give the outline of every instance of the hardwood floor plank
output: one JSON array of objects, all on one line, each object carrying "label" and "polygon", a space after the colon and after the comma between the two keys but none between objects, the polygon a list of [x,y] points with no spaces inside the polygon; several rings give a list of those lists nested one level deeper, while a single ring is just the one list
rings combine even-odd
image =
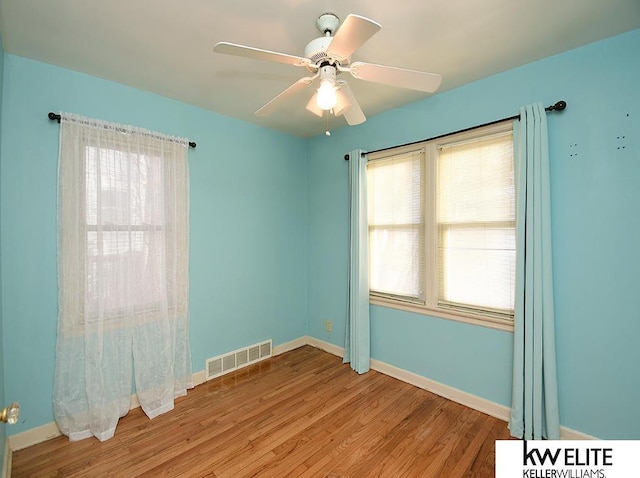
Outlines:
[{"label": "hardwood floor plank", "polygon": [[419,460],[417,461],[418,465],[423,471],[415,476],[423,477],[446,476],[443,470],[446,464],[458,443],[463,437],[466,427],[474,427],[476,421],[480,418],[481,414],[457,404],[450,403],[449,406],[456,409],[462,407],[462,412],[458,415],[456,420],[451,423],[445,432],[439,436],[436,442],[430,450],[423,454],[423,452],[418,453]]},{"label": "hardwood floor plank", "polygon": [[[287,433],[297,433],[301,424],[307,423],[311,420],[320,420],[350,401],[356,395],[373,387],[374,383],[368,380],[362,380],[359,387],[347,391],[347,387],[353,385],[353,378],[347,369],[344,382],[338,381],[322,394],[314,392],[313,397],[302,397],[298,400],[292,403],[283,404],[284,409],[280,413],[276,412],[269,418],[268,423],[262,423],[257,427],[250,423],[249,430],[242,434],[241,446],[231,455],[226,448],[221,457],[216,456],[215,460],[209,457],[197,466],[196,471],[206,466],[214,470],[217,476],[231,476],[260,456],[261,443],[267,442],[266,447],[274,447],[281,443],[283,435]],[[185,476],[189,476],[194,468],[190,468]],[[260,436],[264,436],[265,440],[261,440]]]},{"label": "hardwood floor plank", "polygon": [[[356,462],[368,460],[381,440],[385,440],[391,430],[398,426],[408,413],[422,405],[425,392],[419,389],[413,388],[396,400],[375,420],[365,423],[365,427],[360,426],[344,428],[333,436],[330,446],[312,455],[305,463],[309,468],[299,476],[304,477],[319,476],[320,471],[328,468],[333,473],[343,476],[357,476],[347,474],[350,468],[354,466]],[[391,386],[399,386],[394,382]]]},{"label": "hardwood floor plank", "polygon": [[505,440],[510,439],[510,433],[505,423],[497,420],[491,420],[492,427],[488,435],[485,439],[478,453],[474,458],[473,462],[466,472],[464,476],[470,478],[477,476],[491,476],[495,471],[495,440]]},{"label": "hardwood floor plank", "polygon": [[[252,387],[242,392],[245,397],[238,396],[237,392],[245,387],[245,383],[235,385],[222,396],[216,392],[208,400],[209,416],[199,422],[204,428],[188,437],[188,443],[176,441],[163,451],[163,463],[158,464],[153,472],[160,476],[177,476],[181,463],[185,445],[189,449],[197,447],[205,448],[211,452],[205,461],[212,461],[216,456],[229,454],[230,449],[226,447],[215,447],[216,443],[224,444],[236,443],[238,437],[242,437],[253,427],[264,427],[273,422],[273,411],[281,406],[287,405],[294,406],[296,397],[303,397],[305,391],[310,392],[323,386],[314,378],[318,369],[311,370],[283,383],[280,374],[269,375],[268,379],[260,380],[261,388]],[[345,370],[333,369],[327,373],[336,381],[340,375],[345,383],[350,380]],[[149,468],[143,464],[139,464],[131,468],[132,472],[140,473]],[[189,472],[189,463],[183,466]],[[308,379],[315,379],[314,383]]]},{"label": "hardwood floor plank", "polygon": [[[312,425],[325,423],[330,416],[340,415],[340,409],[347,405],[352,406],[351,404],[355,398],[355,394],[346,394],[343,400],[335,401],[331,409],[317,413],[302,415],[274,434],[263,435],[253,440],[250,452],[254,459],[253,461],[244,460],[226,468],[217,475],[221,477],[231,477],[241,472],[245,476],[254,476],[261,469],[268,469],[271,474],[276,458],[275,450],[291,439],[298,440],[300,435]],[[285,461],[287,469],[294,461],[290,455]],[[368,387],[363,393],[375,393],[376,389]],[[324,436],[329,435],[325,431]]]},{"label": "hardwood floor plank", "polygon": [[448,402],[444,399],[425,392],[426,396],[421,406],[406,416],[403,420],[379,445],[366,460],[361,461],[350,469],[350,475],[355,476],[391,476],[396,473],[400,476],[405,476],[410,469],[414,458],[425,441],[429,441],[429,436],[437,436],[432,433],[428,434],[427,430],[433,430],[435,425],[439,423],[444,427],[449,422],[442,419],[441,409]]},{"label": "hardwood floor plank", "polygon": [[[373,421],[381,418],[384,414],[389,412],[400,397],[416,391],[411,387],[389,387],[387,380],[381,380],[376,389],[368,391],[349,403],[349,407],[342,407],[325,420],[312,423],[298,434],[274,449],[276,456],[268,468],[257,471],[254,476],[297,476],[305,472],[313,462],[328,456],[335,447],[355,431],[365,428]],[[352,413],[358,409],[361,413]]]},{"label": "hardwood floor plank", "polygon": [[[277,425],[277,420],[287,420],[286,414],[277,413],[279,408],[296,408],[300,402],[304,400],[306,392],[312,395],[324,387],[322,379],[311,382],[302,375],[282,385],[279,376],[271,376],[262,381],[265,385],[258,394],[254,389],[245,398],[237,397],[235,391],[243,389],[243,384],[228,392],[234,398],[223,397],[214,405],[219,411],[216,415],[202,422],[207,428],[200,434],[191,435],[189,448],[198,447],[209,452],[199,460],[200,467],[211,466],[231,455],[232,451],[237,452],[246,446],[245,442],[251,438],[247,435],[254,429],[261,429],[265,434]],[[189,474],[195,471],[189,461],[183,463],[185,456],[179,456],[183,447],[182,443],[176,443],[165,460],[173,459],[170,465],[159,464],[154,470],[150,470],[150,476],[179,476],[183,473]],[[347,370],[334,368],[326,372],[326,376],[338,383],[349,383],[350,379]],[[134,471],[141,471],[139,467]]]},{"label": "hardwood floor plank", "polygon": [[474,426],[468,428],[463,432],[459,433],[460,438],[457,444],[453,450],[448,456],[446,461],[440,472],[443,476],[462,477],[473,462],[486,438],[491,430],[493,424],[489,417],[481,417],[474,422]]},{"label": "hardwood floor plank", "polygon": [[14,453],[12,459],[12,477],[205,477],[220,478],[243,477],[449,477],[493,477],[495,440],[509,438],[506,423],[377,372],[358,375],[336,357],[308,345],[200,385],[176,401],[174,410],[150,420],[137,408],[121,419],[114,437],[106,442],[90,439],[70,443],[66,437],[59,437]]}]

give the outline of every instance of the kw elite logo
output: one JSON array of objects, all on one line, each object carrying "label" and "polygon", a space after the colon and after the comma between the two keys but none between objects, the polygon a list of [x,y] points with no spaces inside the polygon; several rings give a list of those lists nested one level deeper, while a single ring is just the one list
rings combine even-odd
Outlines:
[{"label": "kw elite logo", "polygon": [[541,440],[529,441],[496,441],[496,478],[611,478],[640,476],[640,464],[636,457],[640,456],[640,441],[604,441],[600,440],[584,441],[545,441]]},{"label": "kw elite logo", "polygon": [[[588,448],[559,447],[555,448],[543,447],[532,447],[528,441],[522,440],[523,454],[522,466],[528,468],[523,473],[523,478],[545,478],[549,477],[570,478],[606,478],[605,467],[613,467],[613,449],[597,447]],[[546,465],[554,468],[544,469]]]}]

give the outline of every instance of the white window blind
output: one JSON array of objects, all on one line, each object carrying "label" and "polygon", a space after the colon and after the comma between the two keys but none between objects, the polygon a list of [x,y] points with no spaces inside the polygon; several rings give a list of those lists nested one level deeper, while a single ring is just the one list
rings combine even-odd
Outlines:
[{"label": "white window blind", "polygon": [[512,131],[476,139],[440,146],[437,161],[436,212],[437,234],[436,257],[438,273],[438,287],[437,298],[438,306],[500,314],[512,315],[514,304],[516,250],[515,249],[515,200]]},{"label": "white window blind", "polygon": [[424,303],[424,219],[424,192],[422,168],[424,157],[424,150],[420,149],[369,162],[367,172],[370,267],[370,292],[414,302]]},{"label": "white window blind", "polygon": [[505,121],[418,143],[369,153],[368,180],[370,290],[370,303],[445,318],[509,330],[513,323],[516,251],[515,228],[515,189],[512,121]]}]

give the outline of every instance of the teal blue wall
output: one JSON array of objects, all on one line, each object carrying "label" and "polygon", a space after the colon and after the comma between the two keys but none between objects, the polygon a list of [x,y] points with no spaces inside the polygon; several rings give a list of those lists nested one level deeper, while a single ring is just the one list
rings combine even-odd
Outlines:
[{"label": "teal blue wall", "polygon": [[305,335],[307,307],[306,237],[306,141],[225,117],[169,99],[96,78],[7,54],[4,65],[5,90],[1,152],[1,194],[0,199],[3,297],[2,318],[4,326],[5,388],[7,396],[22,402],[21,422],[7,431],[12,434],[53,421],[52,394],[57,313],[56,238],[56,181],[59,125],[47,119],[48,111],[66,111],[191,138],[198,146],[189,152],[191,184],[190,299],[193,372],[203,370],[206,358],[272,337],[274,346]]},{"label": "teal blue wall", "polygon": [[[4,380],[4,371],[5,365],[4,358],[3,335],[2,306],[2,270],[1,253],[2,249],[1,244],[1,236],[0,239],[0,407],[4,407],[6,403]],[[0,38],[0,133],[2,126],[2,104],[3,90],[4,68],[4,51],[1,36]],[[5,425],[0,424],[0,453],[2,457],[0,470],[4,469],[4,453],[6,441],[6,434]],[[1,197],[1,181],[2,171],[0,167],[0,199]],[[0,135],[0,157],[1,151],[2,140]],[[1,214],[0,216],[0,225],[1,223]],[[0,203],[1,206],[1,198]]]},{"label": "teal blue wall", "polygon": [[[602,438],[640,439],[640,346],[640,298],[637,274],[640,264],[640,29],[581,48],[539,61],[371,118],[360,126],[337,130],[329,137],[317,137],[309,140],[309,261],[309,335],[343,346],[346,309],[347,228],[348,218],[347,162],[341,158],[353,148],[372,150],[438,135],[516,114],[519,106],[539,101],[549,105],[562,98],[569,103],[566,112],[549,114],[555,307],[561,425]],[[372,357],[509,407],[510,403],[512,334],[485,328],[375,306],[371,308]],[[325,320],[333,320],[333,333],[325,332]]]}]

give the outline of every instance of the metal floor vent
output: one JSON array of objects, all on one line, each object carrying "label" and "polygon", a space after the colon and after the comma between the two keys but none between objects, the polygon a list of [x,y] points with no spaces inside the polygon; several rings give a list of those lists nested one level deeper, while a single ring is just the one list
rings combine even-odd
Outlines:
[{"label": "metal floor vent", "polygon": [[206,360],[205,368],[206,378],[207,381],[230,372],[265,359],[271,357],[272,353],[272,339],[264,342],[256,344],[215,357]]}]

